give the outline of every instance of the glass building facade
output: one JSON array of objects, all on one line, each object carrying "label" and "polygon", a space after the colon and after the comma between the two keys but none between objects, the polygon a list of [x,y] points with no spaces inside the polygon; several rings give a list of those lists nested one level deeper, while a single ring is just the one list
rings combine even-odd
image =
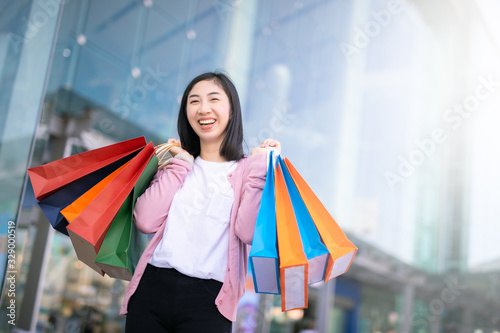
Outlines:
[{"label": "glass building facade", "polygon": [[21,331],[60,332],[122,332],[125,318],[117,315],[127,282],[98,275],[77,260],[69,238],[52,230],[37,205],[25,169],[87,150],[139,136],[158,144],[176,136],[176,123],[181,95],[189,80],[204,71],[223,70],[234,80],[242,103],[246,151],[270,137],[280,140],[284,151],[360,250],[348,273],[331,282],[310,286],[308,309],[281,313],[279,297],[252,293],[251,281],[241,303],[234,332],[405,332],[500,332],[500,258],[499,235],[500,160],[498,127],[500,99],[500,27],[496,23],[500,7],[494,0],[435,1],[371,0],[213,0],[181,1],[159,0],[0,0],[0,271],[3,283],[0,313],[0,331],[11,331],[9,304],[14,300],[16,328]]}]

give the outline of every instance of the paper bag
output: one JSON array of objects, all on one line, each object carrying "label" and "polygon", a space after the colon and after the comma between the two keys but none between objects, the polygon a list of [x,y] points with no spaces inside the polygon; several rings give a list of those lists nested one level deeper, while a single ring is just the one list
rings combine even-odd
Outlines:
[{"label": "paper bag", "polygon": [[95,263],[110,277],[127,280],[131,279],[140,256],[144,250],[147,242],[147,235],[140,233],[133,222],[133,212],[136,200],[148,187],[158,168],[158,159],[154,154],[133,189],[121,207],[113,221],[105,237],[98,253],[95,259]]},{"label": "paper bag", "polygon": [[276,214],[275,209],[274,172],[274,164],[273,151],[270,151],[268,159],[268,167],[265,185],[262,193],[260,206],[256,221],[252,243],[249,258],[249,262],[256,292],[261,293],[280,294],[279,269],[279,260],[277,246]]},{"label": "paper bag", "polygon": [[54,161],[43,165],[28,169],[29,177],[31,181],[36,199],[41,200],[66,185],[122,158],[145,146],[146,142],[144,137],[140,137],[78,154]]},{"label": "paper bag", "polygon": [[301,238],[294,213],[292,204],[290,200],[284,178],[279,164],[276,163],[275,173],[276,222],[277,226],[278,245],[280,264],[280,276],[282,303],[282,310],[286,311],[294,309],[306,308],[308,304],[308,261],[302,249],[302,245]]},{"label": "paper bag", "polygon": [[98,272],[103,274],[102,270],[94,261],[106,234],[113,220],[129,194],[143,172],[154,153],[154,148],[151,142],[145,147],[133,158],[128,163],[90,203],[85,208],[68,226],[67,230],[78,258],[80,260]]},{"label": "paper bag", "polygon": [[325,282],[338,276],[346,272],[350,266],[357,251],[357,247],[351,242],[348,239],[342,230],[330,214],[305,181],[300,175],[287,158],[285,158],[285,164],[314,222],[323,242],[328,249],[330,254],[327,265],[324,278]]},{"label": "paper bag", "polygon": [[299,230],[302,242],[303,249],[308,261],[308,284],[316,283],[323,280],[329,252],[325,245],[321,241],[320,237],[317,230],[304,202],[301,197],[289,173],[281,156],[278,156],[278,162],[282,171],[288,191]]}]

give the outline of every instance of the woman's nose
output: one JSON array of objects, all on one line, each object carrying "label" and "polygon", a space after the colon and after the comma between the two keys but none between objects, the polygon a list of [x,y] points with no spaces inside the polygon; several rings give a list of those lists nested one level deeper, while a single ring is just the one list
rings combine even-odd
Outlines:
[{"label": "woman's nose", "polygon": [[204,113],[208,113],[212,110],[211,109],[208,102],[202,102],[200,103],[200,107],[198,111],[198,112],[204,114]]}]

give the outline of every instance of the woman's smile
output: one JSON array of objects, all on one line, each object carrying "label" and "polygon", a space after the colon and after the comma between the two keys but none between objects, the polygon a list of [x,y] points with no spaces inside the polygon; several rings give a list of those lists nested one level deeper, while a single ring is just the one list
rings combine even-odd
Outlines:
[{"label": "woman's smile", "polygon": [[204,117],[206,118],[200,118],[198,121],[198,122],[203,130],[209,130],[213,128],[216,121],[216,119],[212,118],[208,118]]}]

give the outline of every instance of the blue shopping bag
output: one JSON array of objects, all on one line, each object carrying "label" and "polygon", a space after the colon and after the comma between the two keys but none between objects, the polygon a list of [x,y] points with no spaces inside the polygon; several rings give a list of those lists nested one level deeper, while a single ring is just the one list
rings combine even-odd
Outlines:
[{"label": "blue shopping bag", "polygon": [[66,235],[69,235],[66,229],[68,222],[60,212],[62,210],[86,192],[100,181],[124,164],[137,154],[137,152],[133,152],[119,160],[93,172],[81,178],[76,180],[64,187],[41,200],[37,203],[54,229]]},{"label": "blue shopping bag", "polygon": [[290,199],[291,200],[302,243],[302,248],[308,262],[308,284],[316,283],[323,280],[327,263],[329,252],[326,246],[322,242],[313,220],[295,184],[281,156],[277,155],[277,163],[279,163],[286,185]]},{"label": "blue shopping bag", "polygon": [[258,293],[280,294],[279,261],[277,245],[277,237],[274,182],[274,160],[272,149],[269,154],[267,176],[261,199],[261,202],[256,222],[252,244],[249,257],[250,268],[253,278],[255,290]]}]

